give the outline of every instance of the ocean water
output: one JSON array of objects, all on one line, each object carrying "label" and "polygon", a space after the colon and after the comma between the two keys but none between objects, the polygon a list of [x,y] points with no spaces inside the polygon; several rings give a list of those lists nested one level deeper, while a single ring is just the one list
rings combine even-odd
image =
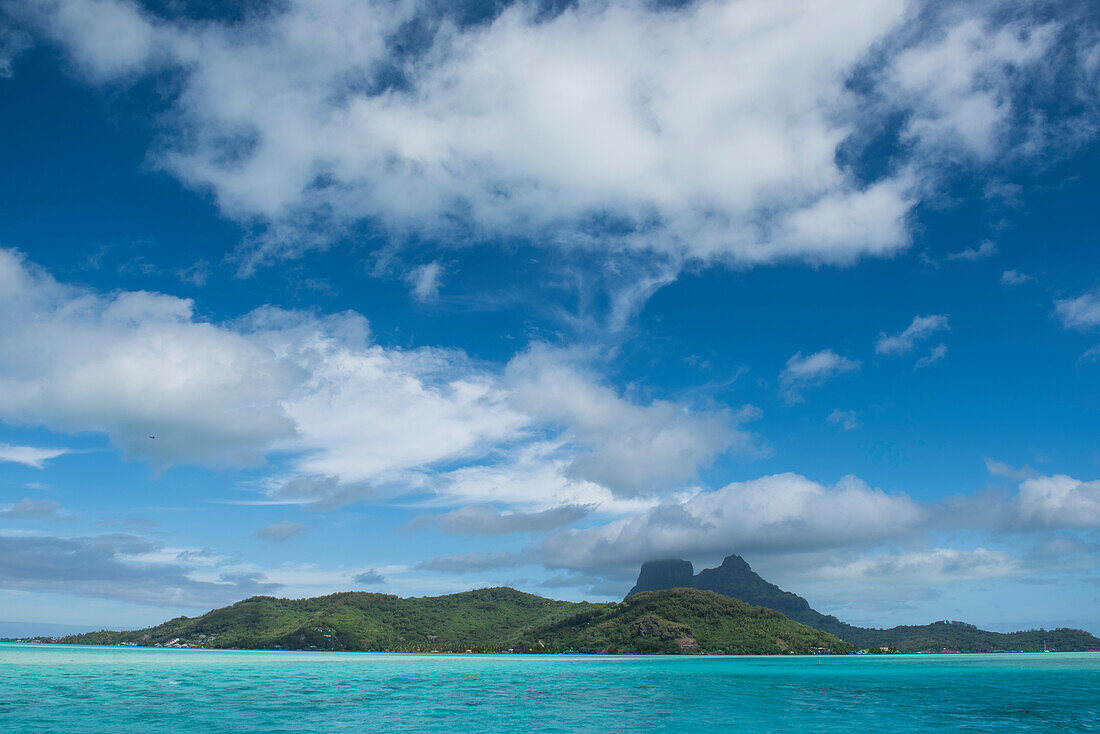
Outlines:
[{"label": "ocean water", "polygon": [[117,732],[803,732],[1100,732],[1100,653],[807,657],[425,655],[188,650],[0,644],[0,732],[112,733]]}]

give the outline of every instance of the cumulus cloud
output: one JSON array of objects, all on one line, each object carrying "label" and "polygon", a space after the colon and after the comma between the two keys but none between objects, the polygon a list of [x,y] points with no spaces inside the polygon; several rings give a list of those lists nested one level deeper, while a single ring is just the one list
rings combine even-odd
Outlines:
[{"label": "cumulus cloud", "polygon": [[1056,313],[1066,327],[1082,330],[1089,330],[1100,326],[1100,289],[1073,298],[1063,299],[1055,301],[1055,307]]},{"label": "cumulus cloud", "polygon": [[548,530],[573,523],[585,517],[592,511],[591,507],[572,505],[565,505],[536,512],[511,511],[501,512],[495,506],[487,504],[474,504],[465,506],[438,516],[435,521],[441,529],[448,533],[493,536],[517,532],[534,532]]},{"label": "cumulus cloud", "polygon": [[37,500],[29,498],[25,498],[18,502],[7,506],[0,510],[0,517],[15,519],[36,518],[54,517],[61,508],[61,503],[50,500]]},{"label": "cumulus cloud", "polygon": [[876,343],[876,353],[890,355],[903,354],[912,350],[918,342],[925,340],[936,332],[948,330],[950,327],[947,315],[930,315],[928,316],[916,316],[907,328],[899,333],[892,335],[881,333]]},{"label": "cumulus cloud", "polygon": [[[844,263],[865,255],[886,255],[908,245],[907,217],[941,160],[994,161],[1022,117],[1020,92],[1037,73],[1059,26],[973,4],[948,12],[906,0],[831,3],[710,0],[670,7],[629,0],[572,2],[551,13],[535,2],[503,5],[479,23],[455,22],[431,2],[292,1],[233,23],[195,22],[157,16],[128,0],[42,0],[25,13],[93,81],[127,81],[139,73],[172,70],[178,83],[156,161],[191,186],[212,192],[224,212],[243,221],[268,223],[254,258],[285,256],[326,245],[342,231],[365,221],[395,235],[440,236],[452,241],[524,238],[537,243],[594,247],[750,264],[786,259]],[[896,163],[870,181],[857,175],[844,152],[890,115],[907,121],[893,143],[903,144]],[[419,28],[418,43],[409,43],[409,28]]]},{"label": "cumulus cloud", "polygon": [[517,403],[527,413],[567,428],[568,438],[578,446],[578,453],[566,470],[573,476],[602,485],[623,496],[658,492],[693,478],[697,471],[718,456],[731,450],[750,454],[759,450],[755,437],[735,426],[735,416],[729,411],[693,412],[674,402],[655,400],[646,405],[632,403],[578,369],[572,353],[537,347],[511,360],[506,373]]},{"label": "cumulus cloud", "polygon": [[1066,475],[1059,474],[1051,476],[1039,476],[1026,479],[1021,483],[1015,502],[1020,521],[1025,524],[1040,527],[1075,528],[1089,528],[1100,527],[1100,481],[1082,481]]},{"label": "cumulus cloud", "polygon": [[[38,424],[54,430],[103,432],[130,457],[148,460],[161,467],[183,462],[222,466],[260,463],[274,450],[284,455],[284,469],[261,483],[270,500],[326,510],[388,492],[425,488],[453,494],[470,491],[469,480],[478,472],[495,474],[521,496],[509,498],[544,510],[565,504],[582,505],[662,491],[686,483],[720,454],[759,452],[761,441],[738,425],[753,415],[720,408],[697,410],[669,400],[634,401],[607,385],[590,369],[594,356],[535,346],[501,366],[475,362],[459,350],[387,348],[371,342],[368,322],[354,312],[326,316],[262,307],[232,322],[212,323],[198,319],[192,301],[144,291],[102,294],[61,284],[11,250],[0,250],[0,418],[14,424]],[[501,497],[471,496],[466,503],[509,501]],[[14,451],[9,454],[42,462],[44,455]],[[465,476],[459,472],[466,462],[474,466]],[[528,476],[514,473],[522,463]]]},{"label": "cumulus cloud", "polygon": [[859,361],[846,358],[829,349],[820,351],[804,357],[800,351],[789,359],[779,376],[780,393],[788,403],[798,403],[804,400],[802,393],[805,389],[819,385],[837,375],[858,371],[860,365]]},{"label": "cumulus cloud", "polygon": [[622,496],[597,483],[572,476],[570,469],[576,455],[566,437],[548,441],[537,441],[521,445],[504,453],[500,460],[489,464],[475,464],[439,473],[430,484],[439,501],[447,506],[492,503],[533,513],[564,506],[591,506],[608,513],[631,512],[651,506],[657,501],[651,496]]},{"label": "cumulus cloud", "polygon": [[193,577],[194,567],[180,562],[138,560],[145,556],[158,554],[161,547],[140,537],[119,534],[69,538],[38,536],[23,537],[0,535],[0,588],[66,593],[163,606],[209,607],[224,605],[254,594],[270,594],[278,589],[280,585],[267,582],[255,573],[218,573],[213,581],[197,580]]},{"label": "cumulus cloud", "polygon": [[8,422],[45,425],[57,430],[105,432],[126,453],[159,462],[181,460],[230,465],[255,461],[269,443],[294,436],[293,422],[272,402],[272,395],[288,392],[295,379],[294,368],[275,359],[271,349],[246,335],[196,320],[192,301],[141,291],[101,295],[62,285],[11,250],[0,250],[0,415]]},{"label": "cumulus cloud", "polygon": [[504,396],[459,353],[440,350],[388,350],[369,343],[367,322],[353,313],[323,318],[264,307],[233,323],[217,325],[196,319],[193,302],[158,293],[124,292],[103,295],[62,285],[9,250],[0,251],[0,415],[8,422],[42,424],[55,430],[104,432],[129,455],[162,464],[190,461],[222,466],[257,463],[274,447],[297,452],[299,480],[282,491],[318,503],[338,491],[363,494],[362,482],[470,451],[484,442],[500,441],[528,420],[504,404]]},{"label": "cumulus cloud", "polygon": [[[836,163],[836,147],[851,131],[844,80],[870,49],[905,19],[905,2],[851,3],[844,12],[828,12],[817,3],[702,3],[658,11],[635,2],[581,3],[548,17],[525,3],[508,7],[489,23],[459,28],[427,17],[434,33],[427,51],[399,59],[404,84],[385,87],[377,69],[393,67],[402,25],[425,14],[417,3],[289,3],[276,12],[260,14],[238,27],[171,23],[118,0],[86,0],[46,6],[38,21],[94,80],[127,76],[142,66],[169,64],[186,69],[173,112],[188,141],[170,139],[159,160],[189,184],[213,188],[223,209],[236,217],[261,217],[302,239],[301,220],[317,224],[318,213],[336,227],[360,220],[379,220],[393,230],[439,231],[455,218],[493,235],[550,232],[552,240],[583,240],[592,218],[609,211],[631,231],[620,244],[725,255],[751,263],[792,256],[834,261],[889,252],[907,244],[903,220],[912,202],[906,181],[893,177],[865,187]],[[763,211],[776,213],[775,225],[759,224]],[[753,76],[729,75],[751,66]]]},{"label": "cumulus cloud", "polygon": [[629,579],[644,561],[669,557],[713,559],[731,553],[748,554],[782,575],[818,583],[827,574],[847,590],[858,588],[861,595],[882,592],[894,576],[898,585],[931,589],[952,582],[1017,574],[1038,567],[1031,561],[1003,550],[938,547],[931,551],[906,549],[915,543],[933,544],[938,532],[963,530],[993,534],[989,538],[1001,540],[1038,529],[1072,532],[1100,527],[1100,481],[1083,481],[1064,475],[1045,476],[987,459],[991,473],[1020,482],[1016,494],[963,495],[931,503],[918,503],[903,494],[878,491],[855,477],[847,477],[830,487],[790,472],[731,484],[721,489],[684,494],[662,500],[658,505],[588,527],[555,529],[523,551],[523,559],[546,566],[609,579]]},{"label": "cumulus cloud", "polygon": [[40,448],[24,446],[17,446],[4,443],[0,443],[0,462],[20,463],[34,468],[43,469],[47,461],[69,453],[69,449],[45,448]]},{"label": "cumulus cloud", "polygon": [[398,350],[376,346],[348,345],[330,340],[316,340],[301,353],[310,376],[286,407],[287,415],[297,427],[305,453],[295,462],[298,473],[337,478],[344,484],[381,483],[404,480],[407,472],[433,463],[482,455],[493,447],[519,437],[532,420],[511,403],[510,396],[493,371],[477,367],[461,351],[436,349]]},{"label": "cumulus cloud", "polygon": [[256,535],[259,539],[275,543],[284,542],[300,536],[306,533],[310,529],[306,525],[285,520],[278,523],[267,526],[257,531]]},{"label": "cumulus cloud", "polygon": [[718,490],[701,492],[685,498],[672,498],[647,511],[590,528],[554,530],[532,548],[531,556],[548,566],[584,571],[635,570],[643,561],[667,557],[712,557],[733,552],[787,553],[865,544],[895,538],[919,530],[928,519],[928,510],[904,495],[889,494],[871,487],[855,477],[846,477],[833,486],[822,485],[790,472],[732,484]]},{"label": "cumulus cloud", "polygon": [[[924,154],[955,155],[984,161],[1012,146],[1014,105],[1026,105],[1014,91],[1030,64],[1040,62],[1057,37],[1060,26],[1032,17],[1004,14],[1010,19],[1000,24],[989,18],[969,16],[962,5],[940,7],[925,5],[939,24],[923,29],[926,34],[919,43],[900,51],[884,68],[882,86],[887,92],[887,104],[904,104],[910,112],[902,136]],[[948,259],[971,260],[995,254],[996,247],[988,240],[976,248],[949,255]],[[986,6],[994,14],[1006,7],[991,3]]]}]

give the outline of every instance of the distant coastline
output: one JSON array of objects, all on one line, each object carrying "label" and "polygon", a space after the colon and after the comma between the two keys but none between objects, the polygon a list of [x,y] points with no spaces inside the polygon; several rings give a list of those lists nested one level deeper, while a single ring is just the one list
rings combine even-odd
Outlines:
[{"label": "distant coastline", "polygon": [[97,631],[69,635],[8,638],[2,641],[149,648],[467,654],[852,655],[1081,652],[1100,651],[1100,639],[1080,629],[1031,630],[1011,633],[990,632],[962,622],[941,621],[930,624],[879,629],[853,626],[814,610],[804,598],[782,589],[758,576],[739,555],[728,556],[719,567],[694,573],[691,563],[677,558],[643,563],[637,582],[621,603],[562,602],[500,586],[442,596],[405,598],[380,593],[346,592],[308,599],[282,599],[259,595],[193,618],[180,617],[150,628],[127,631]]},{"label": "distant coastline", "polygon": [[194,618],[181,617],[151,628],[131,631],[104,631],[53,638],[36,638],[38,642],[146,647],[210,649],[313,650],[420,653],[611,654],[852,654],[857,649],[834,635],[791,620],[780,613],[711,592],[692,589],[675,589],[639,594],[622,603],[563,602],[504,588],[491,588],[438,597],[403,598],[382,594],[348,592],[301,600],[254,597]]},{"label": "distant coastline", "polygon": [[627,595],[627,599],[640,592],[680,587],[707,590],[779,611],[791,619],[835,635],[865,652],[946,653],[1087,651],[1100,650],[1100,639],[1080,629],[1029,630],[1006,633],[992,632],[964,622],[943,620],[923,625],[907,625],[884,629],[861,627],[842,622],[834,616],[823,614],[812,608],[806,599],[767,581],[754,572],[743,558],[734,554],[726,557],[721,565],[695,573],[691,563],[682,559],[666,559],[642,564],[636,584]]}]

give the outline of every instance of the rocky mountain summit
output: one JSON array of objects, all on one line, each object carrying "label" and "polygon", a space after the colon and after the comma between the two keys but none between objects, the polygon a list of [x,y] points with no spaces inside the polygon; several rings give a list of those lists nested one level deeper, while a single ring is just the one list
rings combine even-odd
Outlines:
[{"label": "rocky mountain summit", "polygon": [[860,648],[889,648],[903,652],[936,651],[972,652],[1013,651],[1069,651],[1100,650],[1100,640],[1085,631],[1075,629],[1035,630],[1007,633],[986,631],[962,622],[941,621],[926,625],[900,626],[888,629],[857,627],[816,611],[806,599],[769,582],[754,572],[744,559],[734,554],[726,557],[720,566],[695,573],[691,562],[680,559],[664,559],[643,563],[636,583],[625,598],[643,592],[675,588],[691,588],[710,591],[782,613],[790,619],[832,634]]}]

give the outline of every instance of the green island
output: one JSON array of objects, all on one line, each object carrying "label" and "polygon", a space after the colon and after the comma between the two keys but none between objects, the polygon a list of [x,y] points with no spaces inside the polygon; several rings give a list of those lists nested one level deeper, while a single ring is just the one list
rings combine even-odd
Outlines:
[{"label": "green island", "polygon": [[691,563],[677,558],[643,563],[637,583],[622,602],[595,603],[558,601],[504,587],[488,588],[441,596],[404,598],[381,593],[345,592],[298,600],[256,596],[196,617],[180,617],[150,628],[131,631],[101,631],[32,641],[73,644],[277,650],[617,654],[841,654],[862,653],[1100,651],[1100,639],[1080,629],[1031,630],[1008,633],[991,632],[966,623],[946,621],[881,629],[854,626],[814,610],[804,598],[782,589],[757,575],[741,557],[732,554],[718,567],[694,573]]},{"label": "green island", "polygon": [[181,617],[141,631],[94,632],[59,638],[56,642],[74,644],[343,651],[573,653],[728,653],[732,654],[825,653],[852,653],[855,648],[833,635],[793,621],[778,612],[710,592],[693,589],[662,590],[635,595],[621,603],[562,602],[502,587],[434,597],[407,598],[367,592],[347,592],[300,600],[256,596],[197,617]]}]

